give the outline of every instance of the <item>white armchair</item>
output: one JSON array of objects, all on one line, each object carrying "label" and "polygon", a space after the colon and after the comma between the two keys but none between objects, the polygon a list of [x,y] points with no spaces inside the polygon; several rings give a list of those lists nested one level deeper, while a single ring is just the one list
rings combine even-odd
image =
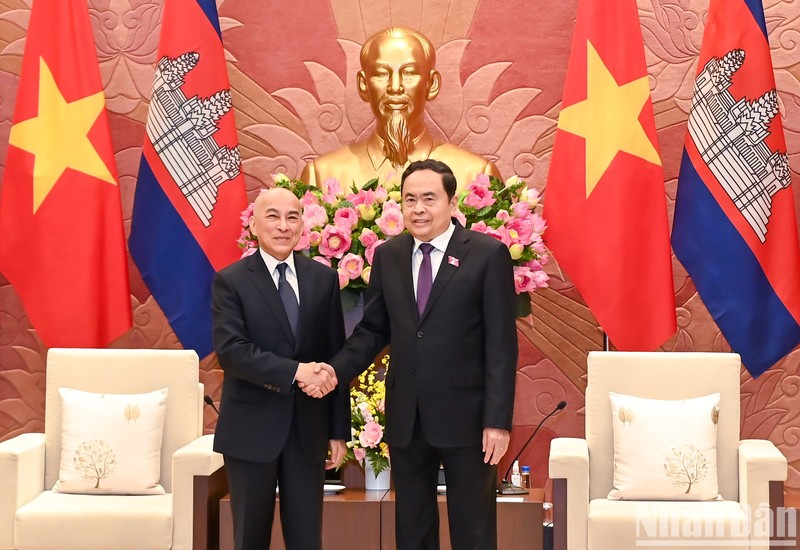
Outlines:
[{"label": "white armchair", "polygon": [[[769,440],[739,440],[740,416],[740,358],[737,354],[659,352],[653,353],[590,352],[588,359],[588,384],[586,392],[585,423],[586,439],[562,438],[552,440],[549,463],[549,475],[554,481],[554,535],[556,548],[572,550],[625,550],[647,545],[662,548],[686,548],[689,541],[698,546],[704,537],[712,536],[714,548],[765,550],[769,548],[769,521],[763,517],[770,505],[770,482],[783,482],[787,475],[787,460]],[[610,391],[652,399],[679,400],[720,393],[717,431],[717,461],[719,491],[722,501],[608,500],[614,478],[614,451]]]},{"label": "white armchair", "polygon": [[[45,418],[45,433],[27,433],[0,443],[0,549],[107,550],[188,550],[197,547],[198,540],[205,538],[206,525],[196,525],[198,518],[203,522],[208,510],[200,510],[194,502],[200,496],[195,476],[224,476],[222,456],[212,451],[213,435],[202,436],[203,385],[199,383],[198,357],[193,351],[160,350],[50,349],[47,358]],[[61,454],[61,413],[60,386],[94,393],[129,394],[150,392],[165,387],[169,389],[164,419],[160,467],[160,483],[167,492],[163,495],[93,495],[58,493],[51,490],[58,479]]]}]

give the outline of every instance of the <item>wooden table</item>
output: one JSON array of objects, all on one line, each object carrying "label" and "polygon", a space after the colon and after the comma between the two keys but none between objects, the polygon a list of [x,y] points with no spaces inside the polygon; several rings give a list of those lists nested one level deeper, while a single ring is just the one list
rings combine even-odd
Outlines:
[{"label": "wooden table", "polygon": [[[324,498],[323,511],[323,550],[347,549],[358,550],[379,550],[381,546],[381,500],[387,492],[348,488],[340,494],[326,494]],[[225,495],[220,501],[220,509],[219,550],[233,550],[233,529],[229,495]],[[272,532],[272,549],[285,550],[281,527],[278,505],[276,506]]]},{"label": "wooden table", "polygon": [[[349,488],[339,494],[325,495],[323,511],[323,550],[395,550],[394,529],[394,492],[376,491]],[[498,518],[498,550],[542,550],[543,540],[543,509],[542,505],[543,489],[532,489],[522,502],[506,500],[500,496],[497,506]],[[229,496],[225,495],[220,501],[219,523],[219,550],[233,550],[233,532]],[[441,494],[438,498],[440,518],[440,538],[441,550],[451,550],[447,517],[447,505],[445,496]],[[273,525],[271,549],[285,550],[281,529],[278,507],[277,506]]]},{"label": "wooden table", "polygon": [[[497,506],[498,550],[543,550],[543,508],[542,504],[544,491],[540,489],[531,489],[529,494],[520,496],[524,498],[523,502],[506,500],[508,497],[499,496]],[[394,515],[395,511],[394,490],[386,494],[381,504],[381,550],[396,550],[394,534],[395,528]],[[451,550],[446,499],[445,495],[438,495],[438,501],[440,524],[440,550]]]}]

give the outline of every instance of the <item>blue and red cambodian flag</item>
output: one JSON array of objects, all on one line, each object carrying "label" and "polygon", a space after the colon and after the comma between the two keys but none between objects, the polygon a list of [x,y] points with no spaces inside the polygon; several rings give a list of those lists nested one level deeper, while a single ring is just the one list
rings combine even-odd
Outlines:
[{"label": "blue and red cambodian flag", "polygon": [[215,272],[236,260],[240,254],[235,242],[241,230],[240,212],[246,207],[246,196],[240,160],[228,77],[215,0],[167,0],[164,5],[159,52],[136,191],[129,248],[142,276],[184,347],[196,350],[202,358],[212,351],[211,328],[211,284]]},{"label": "blue and red cambodian flag", "polygon": [[790,172],[772,68],[764,14],[760,0],[711,0],[698,66],[677,195],[672,240],[674,250],[692,278],[704,302],[734,351],[742,355],[743,362],[753,376],[758,376],[800,343],[800,252]]}]

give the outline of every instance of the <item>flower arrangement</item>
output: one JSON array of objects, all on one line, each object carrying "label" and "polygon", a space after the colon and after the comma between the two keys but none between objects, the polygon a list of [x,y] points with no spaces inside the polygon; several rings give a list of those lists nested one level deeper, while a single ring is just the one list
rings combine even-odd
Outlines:
[{"label": "flower arrangement", "polygon": [[455,216],[464,227],[494,237],[508,247],[514,264],[515,289],[519,298],[517,316],[524,317],[531,313],[529,292],[548,286],[549,277],[542,267],[550,260],[542,238],[547,225],[538,211],[541,205],[538,191],[527,187],[526,183],[515,175],[504,182],[493,176],[481,174],[458,196],[458,207]]},{"label": "flower arrangement", "polygon": [[365,458],[376,476],[390,465],[388,444],[383,440],[385,425],[385,374],[389,364],[389,355],[384,355],[380,362],[383,366],[383,376],[379,378],[379,368],[374,363],[360,375],[350,391],[351,417],[351,427],[352,439],[347,444],[348,448],[346,458],[364,464]]},{"label": "flower arrangement", "polygon": [[[281,175],[273,177],[276,185],[291,190],[300,200],[303,207],[304,230],[295,249],[306,252],[311,258],[336,270],[343,293],[343,308],[350,310],[368,285],[375,249],[387,240],[402,233],[405,229],[401,208],[400,181],[395,177],[381,182],[374,178],[360,189],[343,187],[338,180],[329,177],[319,188]],[[548,276],[542,268],[549,258],[541,236],[547,227],[538,211],[540,204],[538,191],[528,188],[524,181],[515,176],[504,182],[494,177],[481,174],[458,195],[458,207],[454,215],[464,227],[492,236],[507,245],[514,263],[515,288],[519,298],[518,316],[525,316],[531,313],[529,292],[547,286]],[[257,241],[248,228],[253,209],[252,203],[242,214],[243,229],[237,242],[245,256],[256,252]]]},{"label": "flower arrangement", "polygon": [[[299,180],[291,180],[281,174],[273,176],[276,186],[288,188],[299,198],[303,207],[304,230],[295,249],[306,252],[311,258],[332,268],[337,271],[345,310],[351,309],[368,283],[375,249],[388,239],[400,234],[405,230],[400,204],[400,183],[395,178],[380,183],[377,178],[370,181],[359,190],[343,188],[336,178],[329,178],[319,187],[306,184]],[[243,229],[237,242],[245,257],[254,252],[258,245],[248,226],[253,209],[253,203],[242,213]]]}]

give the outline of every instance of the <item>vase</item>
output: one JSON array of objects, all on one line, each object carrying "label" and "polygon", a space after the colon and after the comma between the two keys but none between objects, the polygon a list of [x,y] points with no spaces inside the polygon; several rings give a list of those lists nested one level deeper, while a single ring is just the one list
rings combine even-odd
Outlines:
[{"label": "vase", "polygon": [[390,486],[390,467],[388,467],[383,470],[376,476],[370,464],[368,462],[365,466],[365,490],[389,490]]}]

